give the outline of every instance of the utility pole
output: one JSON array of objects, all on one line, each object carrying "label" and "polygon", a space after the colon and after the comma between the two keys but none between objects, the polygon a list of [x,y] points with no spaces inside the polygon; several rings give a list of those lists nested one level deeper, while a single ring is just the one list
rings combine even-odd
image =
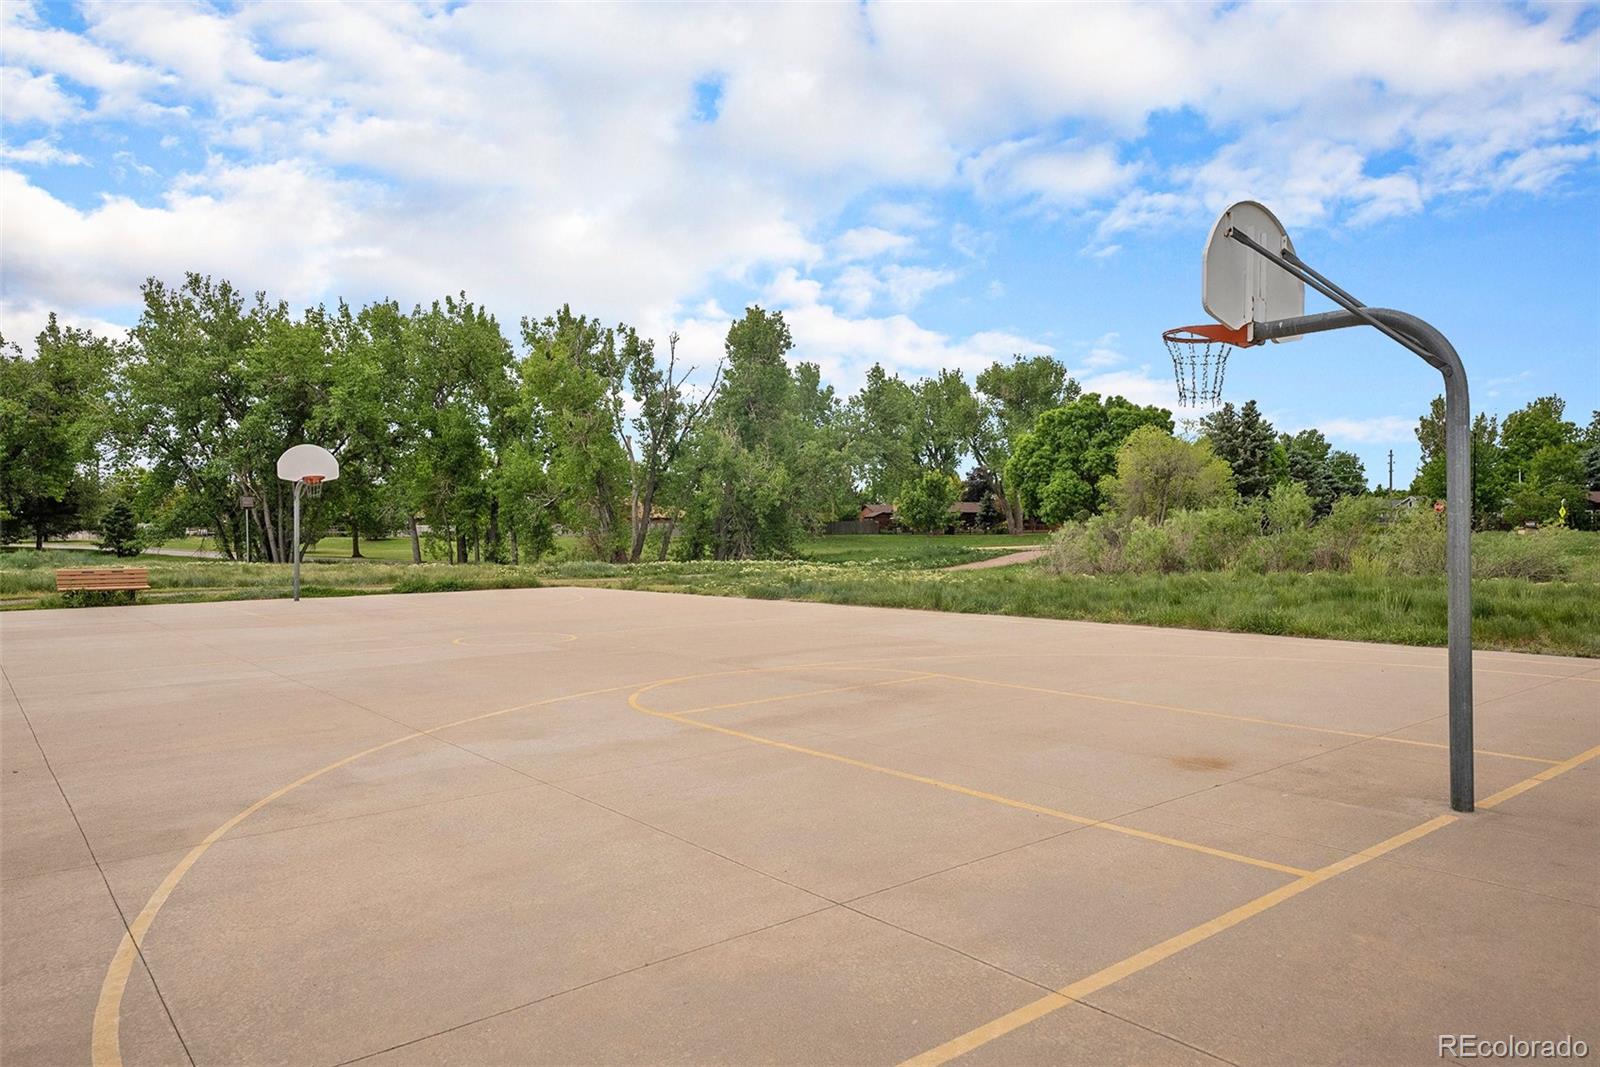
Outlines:
[{"label": "utility pole", "polygon": [[1394,477],[1394,453],[1392,448],[1388,452],[1388,490],[1391,495],[1393,493]]}]

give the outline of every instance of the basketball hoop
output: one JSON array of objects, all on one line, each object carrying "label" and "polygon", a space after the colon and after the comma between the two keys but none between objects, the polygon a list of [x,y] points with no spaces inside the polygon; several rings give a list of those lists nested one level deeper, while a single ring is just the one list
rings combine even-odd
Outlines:
[{"label": "basketball hoop", "polygon": [[304,476],[301,480],[306,487],[309,494],[314,497],[320,497],[321,490],[321,486],[325,479],[325,476],[318,474],[309,474]]},{"label": "basketball hoop", "polygon": [[1227,359],[1235,346],[1250,344],[1248,327],[1234,329],[1217,323],[1174,328],[1163,332],[1163,340],[1173,360],[1175,381],[1180,405],[1185,407],[1214,406],[1220,404]]}]

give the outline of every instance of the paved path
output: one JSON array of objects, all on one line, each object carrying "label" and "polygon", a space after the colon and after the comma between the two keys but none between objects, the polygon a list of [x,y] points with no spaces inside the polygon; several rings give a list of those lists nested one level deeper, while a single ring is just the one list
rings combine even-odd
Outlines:
[{"label": "paved path", "polygon": [[[142,554],[149,555],[189,558],[216,559],[226,558],[222,552],[214,550],[178,549],[155,546],[143,548]],[[46,542],[45,550],[58,550],[100,552],[99,545],[87,542]],[[21,549],[32,549],[32,544],[19,544],[11,547]]]},{"label": "paved path", "polygon": [[1600,661],[1498,653],[1476,654],[1478,813],[1447,810],[1444,650],[1054,621],[591,589],[544,589],[36,611],[0,614],[0,1063],[11,1064],[618,1064],[997,1064],[1438,1064],[1438,1034],[1576,1038],[1600,1049],[1600,746]]},{"label": "paved path", "polygon": [[942,569],[953,571],[974,570],[1008,566],[1031,562],[1041,557],[1045,551],[1042,547],[1011,552],[998,556],[950,566]]}]

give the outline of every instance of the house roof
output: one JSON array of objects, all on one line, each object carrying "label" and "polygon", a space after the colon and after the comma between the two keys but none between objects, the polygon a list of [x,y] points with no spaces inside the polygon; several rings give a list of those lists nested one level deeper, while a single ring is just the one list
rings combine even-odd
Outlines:
[{"label": "house roof", "polygon": [[866,504],[862,506],[860,513],[860,518],[869,518],[893,514],[895,509],[892,505],[879,503],[877,504]]}]

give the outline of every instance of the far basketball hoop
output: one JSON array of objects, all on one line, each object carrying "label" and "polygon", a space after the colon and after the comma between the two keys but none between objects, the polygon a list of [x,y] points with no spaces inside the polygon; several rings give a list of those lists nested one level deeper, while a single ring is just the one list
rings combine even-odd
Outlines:
[{"label": "far basketball hoop", "polygon": [[311,444],[301,444],[290,447],[280,457],[277,463],[277,472],[280,479],[293,483],[293,567],[292,590],[293,599],[298,601],[300,592],[300,569],[302,550],[300,528],[302,492],[309,488],[315,496],[320,493],[321,484],[339,478],[339,465],[337,459],[327,449]]}]

